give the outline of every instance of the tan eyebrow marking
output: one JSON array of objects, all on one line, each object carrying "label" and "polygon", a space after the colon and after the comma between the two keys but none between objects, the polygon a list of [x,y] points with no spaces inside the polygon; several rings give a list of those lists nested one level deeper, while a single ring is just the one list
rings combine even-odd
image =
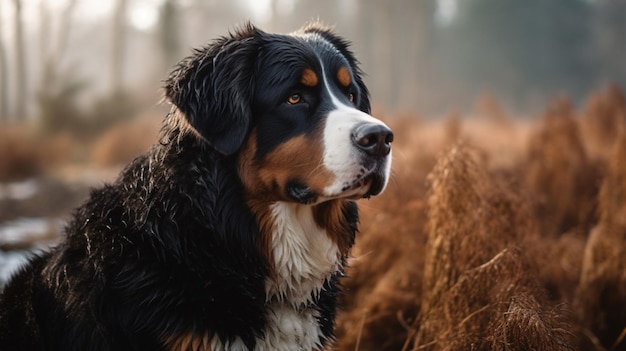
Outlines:
[{"label": "tan eyebrow marking", "polygon": [[309,87],[313,87],[317,85],[318,83],[318,77],[316,73],[312,70],[309,68],[305,68],[302,73],[301,79],[300,82],[304,85]]},{"label": "tan eyebrow marking", "polygon": [[344,86],[344,87],[348,87],[349,86],[351,82],[351,78],[349,70],[344,66],[342,66],[338,69],[337,74],[337,78],[340,84]]}]

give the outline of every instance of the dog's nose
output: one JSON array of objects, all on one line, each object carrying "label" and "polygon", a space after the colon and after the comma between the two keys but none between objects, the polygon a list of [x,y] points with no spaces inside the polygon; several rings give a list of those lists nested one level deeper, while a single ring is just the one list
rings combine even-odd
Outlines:
[{"label": "dog's nose", "polygon": [[352,131],[352,141],[355,146],[369,155],[375,157],[383,157],[389,154],[394,136],[392,131],[387,127],[381,124],[366,123],[358,126]]}]

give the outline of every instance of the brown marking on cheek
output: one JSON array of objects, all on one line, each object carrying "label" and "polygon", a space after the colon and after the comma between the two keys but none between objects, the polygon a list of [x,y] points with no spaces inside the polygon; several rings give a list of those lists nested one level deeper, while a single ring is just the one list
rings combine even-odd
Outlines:
[{"label": "brown marking on cheek", "polygon": [[[274,149],[261,159],[256,158],[257,130],[253,129],[248,139],[241,149],[238,155],[238,172],[244,188],[244,195],[248,206],[255,217],[260,231],[258,243],[259,249],[265,256],[271,270],[274,271],[272,255],[272,234],[275,228],[274,218],[271,212],[270,205],[277,201],[293,201],[286,195],[286,186],[289,181],[296,180],[308,186],[313,193],[320,195],[324,189],[334,181],[334,174],[323,166],[323,148],[321,140],[321,129],[308,136],[303,135],[288,140]],[[338,237],[338,234],[332,234],[331,237]],[[338,246],[348,247],[345,243]]]},{"label": "brown marking on cheek", "polygon": [[164,344],[168,351],[211,351],[209,340],[208,332],[204,332],[203,334],[198,334],[191,332],[184,333],[170,336],[165,339]]},{"label": "brown marking on cheek", "polygon": [[304,85],[310,87],[315,87],[318,83],[318,77],[316,73],[311,69],[309,68],[305,68],[302,73],[300,82]]},{"label": "brown marking on cheek", "polygon": [[349,251],[353,244],[353,240],[351,238],[351,234],[354,230],[344,214],[344,207],[348,205],[350,201],[346,200],[337,199],[324,202],[314,207],[313,212],[314,218],[316,222],[320,227],[325,229],[326,233],[329,237],[337,246],[343,258],[348,256]]},{"label": "brown marking on cheek", "polygon": [[258,176],[258,166],[255,159],[257,138],[256,135],[256,129],[252,129],[250,135],[238,153],[238,173],[244,187],[244,191],[249,195],[259,196],[262,192],[262,188]]},{"label": "brown marking on cheek", "polygon": [[323,164],[323,148],[320,137],[315,136],[306,136],[302,135],[291,139],[280,145],[265,157],[259,170],[259,176],[265,184],[271,184],[275,186],[277,191],[283,200],[291,200],[286,197],[285,188],[288,182],[295,180],[300,182],[307,186],[314,194],[321,195],[324,189],[334,181],[334,175]]},{"label": "brown marking on cheek", "polygon": [[342,86],[347,87],[349,86],[351,82],[351,78],[349,70],[344,66],[342,66],[338,69],[337,74],[337,78],[339,82]]}]

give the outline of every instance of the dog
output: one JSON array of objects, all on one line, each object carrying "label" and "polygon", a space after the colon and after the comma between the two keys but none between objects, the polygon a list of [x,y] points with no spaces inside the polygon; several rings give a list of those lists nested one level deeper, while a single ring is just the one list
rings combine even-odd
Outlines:
[{"label": "dog", "polygon": [[322,350],[332,344],[340,281],[357,232],[358,212],[355,200],[381,194],[390,179],[392,131],[384,123],[370,115],[370,97],[356,59],[347,41],[320,24],[309,25],[292,34],[269,34],[248,23],[200,48],[177,64],[164,82],[165,99],[173,106],[165,118],[158,142],[145,154],[132,161],[113,182],[92,191],[85,203],[76,210],[65,228],[65,239],[50,251],[36,254],[10,281],[0,296],[0,349],[5,350]]}]

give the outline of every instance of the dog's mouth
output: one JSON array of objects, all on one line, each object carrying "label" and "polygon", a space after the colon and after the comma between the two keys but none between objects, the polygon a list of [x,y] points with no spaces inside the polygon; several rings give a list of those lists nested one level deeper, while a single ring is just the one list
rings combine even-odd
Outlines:
[{"label": "dog's mouth", "polygon": [[332,195],[326,195],[318,194],[301,182],[293,181],[288,183],[286,188],[288,197],[297,202],[303,204],[311,204],[335,198],[353,199],[368,198],[380,194],[384,189],[386,182],[385,171],[374,169],[364,173],[345,185],[342,189],[340,193]]},{"label": "dog's mouth", "polygon": [[348,197],[367,198],[380,194],[384,188],[385,182],[385,176],[380,170],[374,169],[357,178],[344,188],[343,191]]}]

